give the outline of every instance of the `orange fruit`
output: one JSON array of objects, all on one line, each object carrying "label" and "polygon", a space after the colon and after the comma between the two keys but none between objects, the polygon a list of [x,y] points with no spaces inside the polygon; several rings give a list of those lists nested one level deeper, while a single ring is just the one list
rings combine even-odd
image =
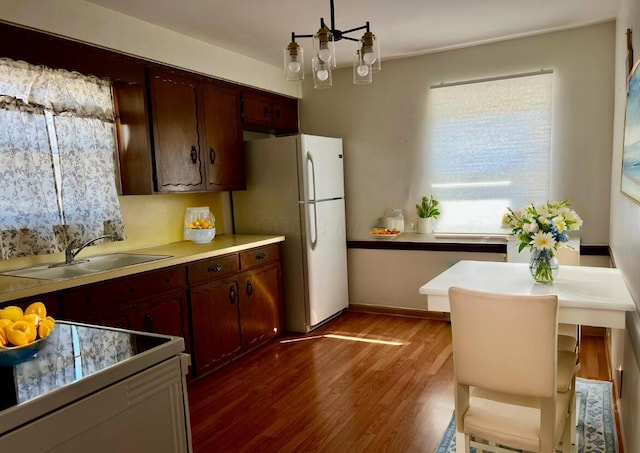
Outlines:
[{"label": "orange fruit", "polygon": [[4,329],[0,329],[0,347],[6,347],[8,342],[8,340],[5,332]]},{"label": "orange fruit", "polygon": [[48,316],[47,317],[41,320],[41,325],[44,324],[45,324],[52,330],[53,330],[55,323],[54,317]]},{"label": "orange fruit", "polygon": [[7,318],[2,318],[4,319],[0,319],[0,330],[3,330],[14,323],[15,322]]},{"label": "orange fruit", "polygon": [[0,310],[0,319],[9,319],[13,321],[18,321],[22,318],[23,314],[23,310],[19,307],[15,306],[8,306]]},{"label": "orange fruit", "polygon": [[40,323],[41,322],[41,318],[38,314],[34,313],[29,313],[31,314],[27,314],[23,315],[22,320],[30,323],[37,327]]},{"label": "orange fruit", "polygon": [[36,314],[42,319],[46,317],[47,316],[47,312],[45,304],[41,302],[34,302],[28,306],[23,313],[28,314]]},{"label": "orange fruit", "polygon": [[27,344],[32,340],[29,340],[31,333],[32,328],[35,332],[35,326],[27,322],[21,321],[17,321],[8,329],[6,331],[8,341],[15,346],[22,346]]},{"label": "orange fruit", "polygon": [[38,334],[41,339],[43,339],[49,336],[53,328],[50,324],[43,322],[39,325],[38,330]]}]

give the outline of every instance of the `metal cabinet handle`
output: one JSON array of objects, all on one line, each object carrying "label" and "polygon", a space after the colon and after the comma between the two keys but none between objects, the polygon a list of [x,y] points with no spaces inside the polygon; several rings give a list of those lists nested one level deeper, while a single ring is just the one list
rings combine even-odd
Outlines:
[{"label": "metal cabinet handle", "polygon": [[277,107],[276,110],[276,118],[278,119],[282,119],[282,112],[280,107]]},{"label": "metal cabinet handle", "polygon": [[213,273],[218,272],[222,270],[222,266],[219,264],[214,264],[216,265],[209,266],[207,269],[208,272]]},{"label": "metal cabinet handle", "polygon": [[253,292],[253,286],[251,282],[252,281],[247,281],[246,288],[247,294],[250,298],[252,296]]},{"label": "metal cabinet handle", "polygon": [[270,114],[269,109],[269,105],[265,103],[263,112],[265,120],[266,119],[268,119]]},{"label": "metal cabinet handle", "polygon": [[210,150],[210,161],[213,166],[215,163],[216,157],[216,153],[213,147],[211,147]]},{"label": "metal cabinet handle", "polygon": [[197,150],[195,146],[192,146],[190,154],[191,160],[193,164],[196,164],[197,162]]},{"label": "metal cabinet handle", "polygon": [[266,258],[266,254],[263,252],[261,252],[257,254],[256,253],[255,258],[257,260],[261,260]]},{"label": "metal cabinet handle", "polygon": [[144,327],[147,332],[152,332],[154,331],[153,318],[151,313],[147,313],[145,316],[144,321]]},{"label": "metal cabinet handle", "polygon": [[231,286],[230,288],[229,297],[231,304],[235,303],[236,297],[236,291],[235,286]]}]

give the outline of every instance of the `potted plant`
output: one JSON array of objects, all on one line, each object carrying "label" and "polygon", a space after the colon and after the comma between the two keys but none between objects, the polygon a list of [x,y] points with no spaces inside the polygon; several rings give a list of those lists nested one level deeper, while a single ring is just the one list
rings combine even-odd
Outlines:
[{"label": "potted plant", "polygon": [[418,219],[418,233],[432,233],[433,229],[433,220],[437,219],[440,214],[439,207],[439,201],[435,199],[430,195],[429,197],[425,196],[422,197],[421,204],[416,204]]}]

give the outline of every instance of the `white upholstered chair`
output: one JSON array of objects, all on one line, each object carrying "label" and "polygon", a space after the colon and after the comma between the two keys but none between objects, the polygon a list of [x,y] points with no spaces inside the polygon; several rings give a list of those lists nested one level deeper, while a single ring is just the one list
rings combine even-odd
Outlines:
[{"label": "white upholstered chair", "polygon": [[558,303],[556,295],[534,296],[516,296],[485,293],[451,287],[449,291],[453,340],[454,380],[457,452],[468,452],[471,445],[480,451],[505,451],[501,445],[526,451],[551,453],[560,442],[564,453],[571,451],[571,415],[574,405],[576,354],[568,351],[557,351],[557,327]]}]

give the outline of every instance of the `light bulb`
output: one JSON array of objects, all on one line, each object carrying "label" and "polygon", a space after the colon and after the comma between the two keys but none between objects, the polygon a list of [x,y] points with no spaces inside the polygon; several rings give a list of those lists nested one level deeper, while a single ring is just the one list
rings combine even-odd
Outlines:
[{"label": "light bulb", "polygon": [[301,67],[300,63],[296,61],[292,61],[288,63],[288,70],[292,73],[296,74],[300,71]]},{"label": "light bulb", "polygon": [[369,73],[369,66],[365,64],[362,64],[357,66],[357,69],[356,69],[359,76],[364,77],[368,75]]},{"label": "light bulb", "polygon": [[318,80],[322,81],[326,81],[327,80],[329,75],[329,71],[326,69],[318,69],[316,73]]},{"label": "light bulb", "polygon": [[330,60],[332,56],[331,51],[327,46],[325,43],[320,49],[318,53],[319,58],[325,62],[331,61]]},{"label": "light bulb", "polygon": [[367,50],[363,55],[363,59],[368,65],[372,65],[376,60],[376,56],[375,55],[371,50]]}]

